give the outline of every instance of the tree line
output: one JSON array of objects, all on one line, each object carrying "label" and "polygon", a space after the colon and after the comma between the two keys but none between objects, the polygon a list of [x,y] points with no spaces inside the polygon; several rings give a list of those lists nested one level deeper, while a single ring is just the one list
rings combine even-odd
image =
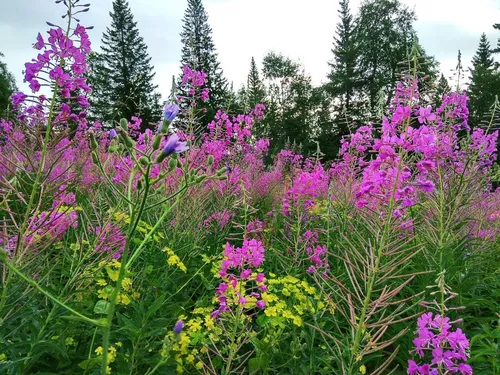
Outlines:
[{"label": "tree line", "polygon": [[[468,69],[462,66],[460,50],[452,78],[439,73],[439,64],[433,56],[428,55],[419,41],[414,26],[416,13],[398,0],[364,0],[355,14],[348,0],[339,0],[338,21],[333,39],[332,56],[324,83],[315,86],[303,66],[284,55],[271,51],[259,62],[252,58],[246,84],[235,90],[225,76],[220,64],[207,13],[201,0],[188,0],[181,34],[182,50],[180,75],[173,78],[170,101],[187,94],[181,85],[182,67],[186,65],[206,73],[210,100],[197,102],[200,128],[213,120],[218,108],[231,113],[251,110],[259,102],[267,106],[265,119],[254,129],[254,135],[271,139],[272,154],[288,146],[309,155],[320,152],[323,158],[330,160],[337,155],[341,138],[363,123],[379,120],[391,99],[391,93],[403,73],[408,70],[409,56],[413,56],[418,63],[418,74],[422,96],[438,103],[443,94],[466,88],[469,96],[471,126],[479,126],[491,117],[491,108],[500,92],[500,66],[494,55],[500,53],[500,37],[494,46],[490,45],[485,33],[480,36],[478,48]],[[90,97],[91,107],[89,118],[109,125],[121,118],[141,117],[143,128],[153,128],[160,118],[161,98],[153,81],[155,75],[146,44],[140,34],[131,9],[126,0],[114,0],[110,24],[102,35],[101,52],[94,52],[89,59],[88,81],[93,89]],[[14,79],[0,59],[0,111],[7,112],[10,94],[16,90]],[[465,74],[469,74],[468,86],[463,85]],[[500,32],[500,23],[492,26]]]}]

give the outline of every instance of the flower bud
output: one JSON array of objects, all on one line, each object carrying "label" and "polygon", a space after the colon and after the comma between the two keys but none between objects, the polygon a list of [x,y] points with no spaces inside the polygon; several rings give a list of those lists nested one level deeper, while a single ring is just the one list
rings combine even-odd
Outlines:
[{"label": "flower bud", "polygon": [[164,161],[167,157],[168,156],[167,154],[163,152],[159,152],[157,155],[156,160],[155,158],[155,163],[160,163]]},{"label": "flower bud", "polygon": [[109,132],[109,137],[111,140],[117,137],[117,133],[115,129],[111,129]]},{"label": "flower bud", "polygon": [[91,133],[90,136],[90,143],[91,149],[95,151],[96,150],[98,149],[98,144],[96,139],[93,133]]},{"label": "flower bud", "polygon": [[172,158],[169,161],[169,167],[168,171],[170,172],[176,168],[177,166],[177,160]]},{"label": "flower bud", "polygon": [[152,143],[153,150],[158,150],[160,148],[162,137],[163,139],[163,135],[159,134],[156,134],[153,140],[153,145]]},{"label": "flower bud", "polygon": [[205,175],[200,175],[202,176],[198,176],[195,180],[195,183],[200,183],[205,180],[207,176]]},{"label": "flower bud", "polygon": [[116,140],[112,140],[109,146],[108,151],[112,153],[116,152],[118,150],[118,146],[117,145]]},{"label": "flower bud", "polygon": [[144,166],[146,166],[150,164],[150,162],[148,158],[144,156],[139,159],[139,163]]},{"label": "flower bud", "polygon": [[128,121],[126,119],[122,118],[121,120],[120,118],[120,125],[123,130],[128,131]]},{"label": "flower bud", "polygon": [[226,169],[228,168],[224,167],[220,169],[216,172],[217,177],[218,176],[221,176],[223,174],[228,170]]},{"label": "flower bud", "polygon": [[120,129],[120,137],[123,142],[127,148],[133,148],[135,145],[135,143],[130,136],[124,129]]},{"label": "flower bud", "polygon": [[182,320],[178,320],[174,326],[173,330],[175,334],[180,334],[182,332],[183,326],[183,322]]},{"label": "flower bud", "polygon": [[157,133],[160,134],[166,134],[168,132],[168,128],[170,124],[171,123],[167,120],[164,120],[160,126],[159,127]]},{"label": "flower bud", "polygon": [[214,157],[211,155],[209,155],[208,160],[208,162],[207,160],[209,166],[213,165],[214,161]]}]

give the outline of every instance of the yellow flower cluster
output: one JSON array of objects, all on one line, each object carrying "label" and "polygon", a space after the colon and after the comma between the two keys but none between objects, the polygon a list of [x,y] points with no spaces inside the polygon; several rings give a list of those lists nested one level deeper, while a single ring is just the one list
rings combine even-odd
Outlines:
[{"label": "yellow flower cluster", "polygon": [[325,200],[319,200],[321,201],[316,201],[309,209],[309,214],[313,215],[317,215],[319,216],[324,215],[327,211],[327,201]]},{"label": "yellow flower cluster", "polygon": [[166,253],[169,257],[167,261],[170,266],[176,266],[185,273],[187,272],[187,268],[186,267],[179,257],[169,248],[164,248],[162,251]]},{"label": "yellow flower cluster", "polygon": [[[122,224],[130,224],[131,220],[129,215],[123,212],[113,212],[113,218],[117,223]],[[141,220],[140,220],[137,227],[137,231],[145,235],[149,233],[153,228],[151,225]],[[166,237],[161,233],[155,233],[152,237],[153,240],[158,243]]]},{"label": "yellow flower cluster", "polygon": [[[203,362],[199,359],[200,355],[207,352],[207,347],[210,343],[219,341],[219,337],[222,333],[222,329],[215,324],[215,320],[211,316],[214,307],[207,307],[205,308],[195,308],[192,312],[192,316],[188,321],[184,315],[178,318],[185,321],[183,329],[180,334],[176,334],[172,331],[167,334],[166,341],[171,342],[170,350],[177,364],[177,373],[183,373],[190,368],[203,369]],[[163,352],[162,355],[165,356],[171,354]]]},{"label": "yellow flower cluster", "polygon": [[[116,360],[117,352],[116,348],[114,346],[110,346],[108,350],[107,365],[107,374],[110,374],[112,369],[109,365],[115,361]],[[102,357],[103,353],[103,349],[101,345],[94,350],[98,358]],[[117,346],[121,346],[121,343],[116,343]]]},{"label": "yellow flower cluster", "polygon": [[315,288],[306,282],[292,276],[287,276],[280,278],[276,278],[274,274],[270,273],[271,278],[267,280],[268,291],[262,294],[262,299],[266,302],[266,307],[264,311],[265,315],[271,318],[270,323],[275,326],[285,327],[287,321],[292,323],[297,326],[302,326],[303,322],[302,317],[307,313],[315,313],[326,308]]},{"label": "yellow flower cluster", "polygon": [[[99,298],[105,300],[111,297],[114,287],[113,285],[107,285],[111,282],[116,282],[118,279],[121,263],[114,259],[113,260],[100,262],[99,266],[101,270],[101,277],[97,279],[96,284],[103,289],[98,289],[97,293]],[[136,300],[140,297],[140,293],[136,291],[132,288],[132,279],[130,278],[130,274],[125,274],[126,277],[121,281],[122,291],[118,295],[117,300],[117,304],[127,305],[131,303],[132,299]],[[102,272],[103,268],[106,271],[105,276]]]}]

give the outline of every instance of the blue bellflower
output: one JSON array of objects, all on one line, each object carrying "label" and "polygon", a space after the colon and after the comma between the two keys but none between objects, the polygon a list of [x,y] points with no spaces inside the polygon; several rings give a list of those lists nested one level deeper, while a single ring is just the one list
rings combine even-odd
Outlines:
[{"label": "blue bellflower", "polygon": [[165,148],[163,149],[163,153],[165,157],[169,156],[174,153],[181,153],[188,150],[190,146],[187,146],[187,142],[184,142],[180,141],[179,136],[176,134],[172,134],[167,141]]},{"label": "blue bellflower", "polygon": [[183,326],[183,320],[178,320],[174,326],[173,331],[176,334],[180,334],[182,332]]},{"label": "blue bellflower", "polygon": [[179,107],[178,105],[174,103],[170,103],[165,106],[164,113],[164,120],[171,122],[176,118],[179,112]]}]

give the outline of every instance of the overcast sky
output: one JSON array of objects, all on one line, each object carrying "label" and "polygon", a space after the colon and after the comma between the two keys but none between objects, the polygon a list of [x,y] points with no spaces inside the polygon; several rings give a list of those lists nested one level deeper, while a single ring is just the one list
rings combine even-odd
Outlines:
[{"label": "overcast sky", "polygon": [[[331,59],[331,47],[338,17],[337,12],[338,0],[203,0],[213,32],[213,37],[225,75],[237,90],[245,81],[252,55],[259,64],[267,51],[274,50],[301,62],[316,84],[324,81],[328,70],[327,62]],[[415,10],[418,18],[415,26],[422,44],[429,54],[434,55],[441,64],[441,70],[448,76],[455,65],[458,48],[462,50],[464,66],[468,67],[472,56],[476,50],[481,33],[486,32],[491,44],[495,45],[500,34],[492,28],[492,24],[500,22],[500,0],[401,0]],[[164,98],[168,97],[172,76],[180,73],[179,63],[181,51],[180,34],[182,27],[182,19],[188,0],[128,0],[141,34],[148,46],[156,72],[156,81]],[[28,91],[22,79],[23,65],[37,54],[31,47],[38,32],[48,29],[44,21],[59,22],[63,7],[51,0],[0,0],[0,51],[5,54],[4,60],[15,75],[19,88]],[[82,16],[82,24],[95,26],[94,30],[89,31],[94,50],[98,50],[102,34],[110,22],[109,12],[112,8],[112,0],[89,0],[92,4],[90,11]],[[351,8],[356,12],[361,0],[351,0]]]}]

